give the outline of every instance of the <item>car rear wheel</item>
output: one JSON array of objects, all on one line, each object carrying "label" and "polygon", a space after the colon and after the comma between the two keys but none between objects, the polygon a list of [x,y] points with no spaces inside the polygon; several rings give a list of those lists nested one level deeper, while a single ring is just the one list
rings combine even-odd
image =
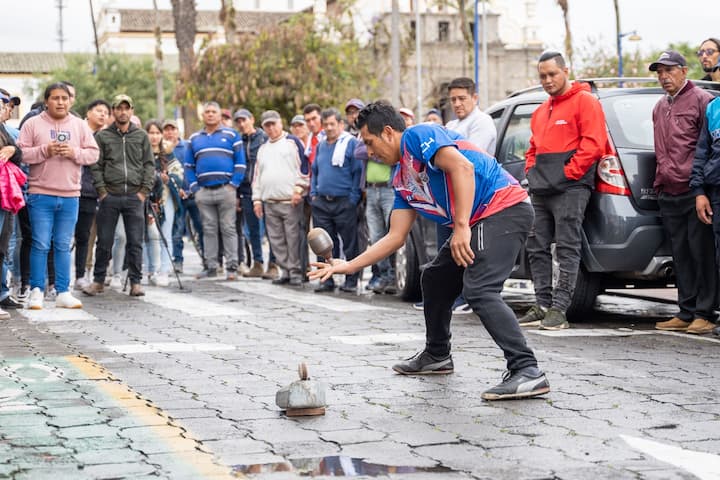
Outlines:
[{"label": "car rear wheel", "polygon": [[602,291],[599,274],[589,272],[581,265],[579,269],[575,289],[570,306],[567,312],[567,316],[571,321],[580,322],[586,319],[588,314],[593,311],[595,302],[597,297]]},{"label": "car rear wheel", "polygon": [[[602,291],[600,274],[588,272],[581,263],[578,273],[574,291],[570,305],[566,313],[569,320],[576,322],[581,322],[586,318],[589,313],[593,311],[596,298]],[[556,284],[559,273],[559,264],[556,259],[555,244],[553,243],[551,247],[553,272],[552,270],[552,280],[553,288]]]},{"label": "car rear wheel", "polygon": [[420,301],[422,295],[421,290],[419,260],[416,253],[411,237],[408,237],[404,246],[399,249],[395,252],[396,272],[396,281],[400,297],[405,301]]}]

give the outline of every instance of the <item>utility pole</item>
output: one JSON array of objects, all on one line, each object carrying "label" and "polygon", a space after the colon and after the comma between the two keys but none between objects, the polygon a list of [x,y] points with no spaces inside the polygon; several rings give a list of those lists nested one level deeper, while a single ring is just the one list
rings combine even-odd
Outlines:
[{"label": "utility pole", "polygon": [[96,52],[96,56],[98,56],[99,58],[100,53],[98,40],[97,29],[96,21],[94,13],[93,0],[89,0],[91,17],[92,24],[93,26],[94,40]]},{"label": "utility pole", "polygon": [[399,16],[399,0],[392,0],[391,23],[391,45],[391,101],[394,106],[400,107],[400,49]]},{"label": "utility pole", "polygon": [[64,53],[64,45],[63,22],[63,9],[65,8],[63,0],[56,0],[56,8],[58,9],[58,13],[59,17],[57,30],[60,49],[60,53]]},{"label": "utility pole", "polygon": [[420,0],[415,0],[416,27],[415,31],[416,39],[416,57],[417,79],[417,118],[421,120],[423,113],[423,104],[422,81],[422,54],[421,49],[422,37],[422,33],[420,9]]},{"label": "utility pole", "polygon": [[161,29],[159,12],[156,0],[153,0],[154,18],[154,33],[156,42],[155,49],[155,68],[156,90],[157,118],[162,121],[165,117],[164,92],[164,74],[163,63],[162,40],[162,29]]}]

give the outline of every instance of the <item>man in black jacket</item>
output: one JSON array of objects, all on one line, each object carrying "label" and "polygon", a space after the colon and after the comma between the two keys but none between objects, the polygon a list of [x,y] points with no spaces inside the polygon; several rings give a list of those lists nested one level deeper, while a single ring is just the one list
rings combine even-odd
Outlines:
[{"label": "man in black jacket", "polygon": [[127,239],[127,250],[126,259],[131,287],[129,296],[142,296],[144,293],[140,284],[142,275],[142,245],[145,221],[144,210],[144,203],[155,182],[155,164],[151,146],[146,132],[130,122],[134,106],[132,98],[122,94],[113,99],[112,110],[115,120],[112,125],[96,134],[96,140],[100,149],[99,161],[91,167],[99,200],[99,208],[96,220],[98,239],[93,283],[82,291],[91,296],[103,292],[107,267],[110,259],[115,230],[119,215],[122,215]]}]

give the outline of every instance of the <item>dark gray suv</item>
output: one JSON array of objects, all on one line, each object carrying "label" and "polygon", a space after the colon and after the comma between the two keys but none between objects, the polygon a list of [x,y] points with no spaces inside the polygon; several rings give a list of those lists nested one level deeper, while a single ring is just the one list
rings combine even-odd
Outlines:
[{"label": "dark gray suv", "polygon": [[[654,106],[664,93],[655,79],[625,79],[586,79],[599,99],[605,112],[609,136],[618,156],[603,157],[597,166],[595,188],[586,211],[582,249],[582,261],[573,300],[567,315],[576,320],[582,314],[592,309],[597,295],[607,288],[666,286],[673,282],[673,269],[669,243],[663,230],[653,185],[655,170],[652,112]],[[485,111],[495,120],[498,133],[496,158],[517,180],[524,181],[525,153],[529,145],[531,114],[548,97],[540,86],[514,93]],[[433,258],[436,252],[435,227],[427,222],[417,221],[404,248],[397,257],[398,287],[404,299],[413,300],[420,298],[420,273],[422,266]],[[522,250],[512,278],[531,278],[526,255]],[[709,82],[694,82],[717,95],[720,85]],[[628,86],[652,82],[652,87]]]}]

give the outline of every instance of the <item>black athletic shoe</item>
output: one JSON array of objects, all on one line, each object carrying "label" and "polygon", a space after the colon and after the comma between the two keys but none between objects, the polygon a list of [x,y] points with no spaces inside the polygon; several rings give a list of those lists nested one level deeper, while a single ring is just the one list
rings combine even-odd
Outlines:
[{"label": "black athletic shoe", "polygon": [[22,303],[16,299],[11,295],[0,301],[0,307],[10,309],[20,309],[24,307],[23,303]]},{"label": "black athletic shoe", "polygon": [[405,375],[449,374],[454,372],[454,365],[451,355],[440,358],[434,356],[423,350],[404,361],[397,364],[392,367],[395,372]]},{"label": "black athletic shoe", "polygon": [[544,373],[540,372],[533,377],[528,373],[526,368],[515,372],[509,371],[505,372],[502,383],[482,393],[481,398],[488,401],[497,400],[505,400],[527,398],[545,394],[550,391],[549,383]]}]

